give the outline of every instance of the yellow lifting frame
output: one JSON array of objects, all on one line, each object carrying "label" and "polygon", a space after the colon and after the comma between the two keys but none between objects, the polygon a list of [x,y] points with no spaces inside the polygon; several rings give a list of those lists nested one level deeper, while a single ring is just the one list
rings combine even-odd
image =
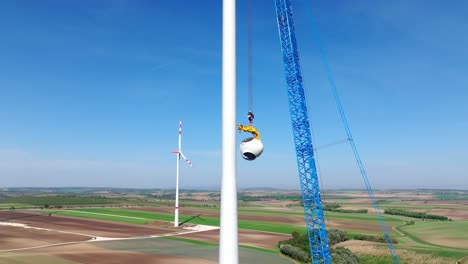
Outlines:
[{"label": "yellow lifting frame", "polygon": [[244,126],[240,124],[239,123],[238,128],[239,131],[248,132],[252,133],[255,139],[260,140],[260,136],[259,132],[256,128],[251,125],[247,126]]}]

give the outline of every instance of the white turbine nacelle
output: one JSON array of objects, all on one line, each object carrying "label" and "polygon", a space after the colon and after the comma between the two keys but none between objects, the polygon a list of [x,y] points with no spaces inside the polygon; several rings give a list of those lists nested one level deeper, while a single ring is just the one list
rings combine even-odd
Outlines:
[{"label": "white turbine nacelle", "polygon": [[250,138],[243,139],[240,145],[240,151],[242,155],[243,158],[247,160],[254,160],[259,157],[262,153],[264,149],[263,143],[259,140],[252,137],[248,137]]}]

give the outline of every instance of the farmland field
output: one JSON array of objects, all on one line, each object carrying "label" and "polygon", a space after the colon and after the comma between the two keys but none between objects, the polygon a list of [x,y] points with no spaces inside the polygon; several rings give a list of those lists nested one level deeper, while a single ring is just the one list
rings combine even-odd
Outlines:
[{"label": "farmland field", "polygon": [[468,221],[426,221],[424,222],[418,222],[414,225],[410,225],[402,227],[403,230],[427,242],[435,245],[446,246],[455,248],[459,248],[468,249],[468,233],[463,231],[468,229]]},{"label": "farmland field", "polygon": [[[62,263],[63,259],[80,263],[93,261],[94,257],[114,255],[117,248],[122,259],[133,258],[151,259],[163,256],[171,264],[188,257],[193,264],[195,255],[174,257],[160,244],[169,239],[156,236],[170,236],[172,243],[178,243],[188,250],[207,253],[200,263],[215,263],[219,233],[219,192],[197,192],[191,195],[189,191],[181,191],[180,221],[183,228],[173,228],[173,202],[165,197],[174,197],[167,190],[144,195],[138,193],[127,195],[112,194],[108,197],[91,194],[81,197],[77,195],[40,195],[41,199],[33,200],[33,196],[17,197],[0,200],[0,221],[18,223],[47,229],[43,231],[19,232],[19,227],[2,226],[4,236],[0,243],[0,250],[23,245],[46,245],[47,241],[66,242],[72,240],[74,244],[48,248],[48,260],[43,263]],[[468,256],[468,236],[460,230],[468,230],[468,202],[461,199],[451,200],[436,191],[376,192],[381,208],[447,216],[454,221],[423,221],[423,219],[404,216],[383,214],[383,218],[393,239],[402,263],[450,263]],[[242,193],[238,211],[239,241],[243,254],[260,256],[252,252],[264,252],[264,258],[279,256],[278,242],[289,239],[293,231],[305,232],[303,208],[298,205],[299,194],[290,192],[279,194],[275,192],[250,191]],[[354,190],[348,191],[327,192],[325,203],[346,212],[325,211],[326,227],[341,229],[348,233],[349,238],[370,239],[374,241],[346,241],[344,245],[361,257],[361,263],[387,263],[391,258],[385,244],[373,242],[383,237],[377,217],[365,192]],[[0,255],[0,261],[14,259],[29,259],[20,252],[5,252]],[[215,229],[192,233],[174,234],[197,225],[210,226]],[[72,253],[69,248],[80,248],[97,254],[88,258]],[[87,241],[95,237],[130,239],[113,241]],[[55,231],[67,232],[68,237],[56,236]],[[42,236],[51,237],[46,241],[40,239],[39,232],[45,232]],[[282,256],[278,263],[291,263]],[[133,237],[138,237],[138,248],[131,247],[136,242]],[[352,211],[365,209],[360,214]],[[147,236],[155,236],[142,241]],[[61,201],[57,201],[62,197],[67,197]]]}]

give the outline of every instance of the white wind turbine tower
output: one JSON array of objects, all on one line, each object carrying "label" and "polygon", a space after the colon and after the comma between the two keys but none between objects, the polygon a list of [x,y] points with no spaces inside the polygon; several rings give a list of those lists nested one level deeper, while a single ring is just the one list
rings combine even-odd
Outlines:
[{"label": "white wind turbine tower", "polygon": [[192,164],[186,157],[182,152],[181,147],[182,124],[182,123],[183,122],[179,121],[179,132],[178,149],[179,150],[171,152],[177,154],[177,159],[176,180],[176,193],[175,210],[175,214],[174,227],[178,227],[179,225],[179,173],[180,161],[180,157],[184,158],[187,163],[192,167]]}]

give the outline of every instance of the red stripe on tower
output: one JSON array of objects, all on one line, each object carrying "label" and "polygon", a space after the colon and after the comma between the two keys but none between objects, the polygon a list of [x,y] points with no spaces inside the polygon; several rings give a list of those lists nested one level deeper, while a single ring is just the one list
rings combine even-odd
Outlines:
[{"label": "red stripe on tower", "polygon": [[179,134],[183,133],[182,132],[182,123],[183,122],[179,121]]}]

